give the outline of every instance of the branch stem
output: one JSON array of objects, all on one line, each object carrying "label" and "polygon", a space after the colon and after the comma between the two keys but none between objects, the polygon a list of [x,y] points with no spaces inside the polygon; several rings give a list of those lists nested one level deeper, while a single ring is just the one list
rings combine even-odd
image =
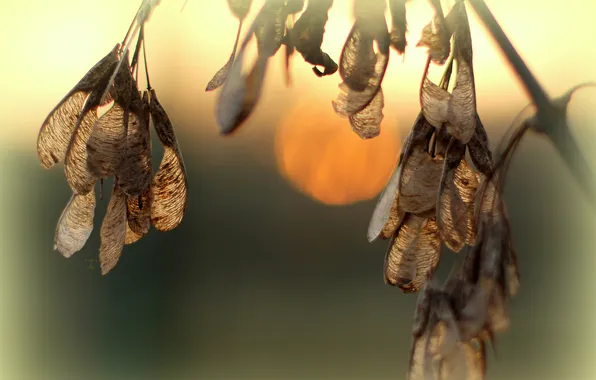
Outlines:
[{"label": "branch stem", "polygon": [[522,83],[533,102],[537,107],[538,114],[549,114],[554,110],[549,97],[525,63],[505,33],[484,1],[485,0],[468,0],[483,23],[505,56]]}]

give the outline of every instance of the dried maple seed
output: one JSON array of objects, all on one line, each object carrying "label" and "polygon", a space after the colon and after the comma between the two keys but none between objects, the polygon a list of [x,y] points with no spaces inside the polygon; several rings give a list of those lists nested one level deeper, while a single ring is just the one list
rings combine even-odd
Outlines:
[{"label": "dried maple seed", "polygon": [[119,260],[125,243],[127,220],[127,208],[126,195],[116,184],[113,189],[108,205],[106,214],[102,223],[100,233],[100,251],[99,255],[100,265],[102,275],[106,275],[115,267]]},{"label": "dried maple seed", "polygon": [[106,79],[116,67],[118,60],[117,52],[121,45],[117,44],[110,52],[88,71],[82,79],[75,85],[49,114],[44,121],[40,129],[37,141],[37,148],[38,156],[43,167],[47,169],[64,160],[73,133],[78,120],[82,119],[83,107],[88,112],[91,108],[86,102],[93,103],[88,100],[92,92],[102,85]]},{"label": "dried maple seed", "polygon": [[164,109],[159,102],[156,93],[152,89],[150,97],[150,104],[151,117],[156,133],[164,148],[164,154],[159,168],[152,180],[151,222],[159,231],[168,231],[177,227],[182,221],[187,205],[187,183],[185,166],[172,125]]},{"label": "dried maple seed", "polygon": [[68,203],[61,215],[56,228],[54,242],[54,249],[59,251],[65,257],[70,257],[75,253],[82,249],[89,237],[93,229],[93,223],[96,200],[95,199],[95,192],[92,191],[84,195],[74,193]]},{"label": "dried maple seed", "polygon": [[[338,65],[331,59],[329,55],[321,50],[325,28],[328,18],[328,12],[332,5],[333,0],[325,0],[323,1],[309,1],[305,10],[297,21],[285,39],[289,45],[293,46],[302,56],[305,61],[315,66],[313,72],[320,77],[334,74],[338,69]],[[325,71],[320,71],[316,66],[322,66]]]}]

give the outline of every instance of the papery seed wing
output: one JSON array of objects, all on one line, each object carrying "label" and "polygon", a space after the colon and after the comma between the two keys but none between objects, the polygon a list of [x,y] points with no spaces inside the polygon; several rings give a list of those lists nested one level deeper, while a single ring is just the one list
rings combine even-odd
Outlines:
[{"label": "papery seed wing", "polygon": [[450,296],[441,290],[439,301],[437,307],[434,311],[439,322],[431,332],[433,344],[431,345],[433,355],[437,357],[444,357],[456,349],[457,343],[462,340],[460,333],[456,311],[453,310],[453,305],[451,302]]},{"label": "papery seed wing", "polygon": [[161,105],[154,89],[153,88],[150,92],[149,108],[151,119],[157,135],[164,148],[170,148],[176,151],[176,154],[181,155],[178,144],[172,124],[163,106]]},{"label": "papery seed wing", "polygon": [[457,59],[466,63],[471,67],[472,65],[473,53],[471,36],[468,18],[464,2],[456,3],[448,16],[447,24],[449,30],[453,31],[454,39],[454,48]]},{"label": "papery seed wing", "polygon": [[[334,74],[338,69],[338,65],[325,53],[321,49],[325,27],[328,17],[328,12],[333,2],[329,0],[323,1],[309,1],[305,11],[296,22],[289,35],[292,44],[301,55],[305,61],[314,65],[313,71],[318,77]],[[322,72],[315,66],[324,66],[324,71]]]},{"label": "papery seed wing", "polygon": [[[377,94],[379,90],[386,71],[389,59],[389,50],[385,51],[381,51],[375,54],[372,43],[363,46],[368,54],[377,58],[373,61],[365,63],[368,65],[372,63],[370,67],[363,68],[363,70],[359,69],[350,76],[350,86],[344,81],[339,87],[341,91],[336,100],[332,102],[333,108],[338,115],[345,117],[351,116],[359,112],[369,105]],[[349,87],[355,85],[356,81],[364,80],[363,74],[366,73],[368,81],[366,85],[362,91],[355,91]],[[367,72],[370,68],[374,69],[371,73]],[[357,62],[358,65],[365,65],[361,62]],[[355,28],[359,28],[356,24]]]},{"label": "papery seed wing", "polygon": [[229,71],[233,64],[236,54],[237,47],[239,42],[240,34],[242,27],[242,21],[239,24],[237,33],[232,52],[228,60],[224,66],[218,70],[214,76],[209,82],[205,90],[206,91],[212,91],[222,86],[226,80],[228,76]]},{"label": "papery seed wing", "polygon": [[476,122],[475,131],[471,138],[467,144],[468,150],[473,163],[478,170],[484,175],[489,176],[492,171],[492,154],[489,147],[488,138],[484,127],[477,113],[476,115]]},{"label": "papery seed wing", "polygon": [[51,167],[55,164],[64,160],[70,139],[88,94],[101,80],[106,74],[109,75],[116,65],[118,61],[117,51],[119,44],[114,47],[110,53],[103,58],[94,66],[87,73],[67,94],[49,114],[44,121],[39,132],[37,143],[37,148],[38,156],[43,167],[47,169]]},{"label": "papery seed wing", "polygon": [[258,54],[263,56],[269,58],[275,55],[281,46],[285,31],[285,24],[288,16],[282,0],[269,0],[264,6],[262,11],[255,21],[256,25],[254,31],[257,43]]},{"label": "papery seed wing", "polygon": [[509,324],[508,309],[507,305],[508,301],[506,278],[506,266],[509,253],[508,246],[506,239],[506,226],[503,222],[502,215],[493,216],[489,219],[485,219],[484,230],[484,237],[482,246],[479,273],[479,283],[483,290],[490,298],[488,306],[489,320],[489,327],[492,332],[501,332],[507,330]]},{"label": "papery seed wing", "polygon": [[[373,100],[381,88],[380,85],[381,78],[376,76],[369,81],[369,85],[363,92],[352,91],[344,82],[339,85],[340,92],[336,100],[332,101],[332,105],[336,114],[342,117],[349,117],[354,115],[366,108]],[[385,70],[388,59],[388,55],[378,54],[377,68],[380,70]]]},{"label": "papery seed wing", "polygon": [[[466,244],[471,245],[475,244],[477,231],[474,221],[474,203],[479,184],[476,175],[473,170],[468,164],[464,157],[461,161],[455,172],[454,183],[459,197],[466,206],[467,213],[467,217],[462,217],[467,221],[466,238],[465,240]],[[459,220],[459,214],[458,217],[454,220]]]},{"label": "papery seed wing", "polygon": [[[424,46],[429,48],[429,55],[432,61],[437,64],[442,65],[445,63],[450,54],[450,45],[449,43],[450,35],[448,35],[444,25],[439,19],[435,18],[435,20],[424,26],[420,39],[416,46],[419,47]],[[436,32],[432,30],[436,28]]]},{"label": "papery seed wing", "polygon": [[507,252],[507,256],[505,260],[505,275],[506,289],[509,295],[510,296],[514,296],[517,292],[520,285],[520,276],[516,251],[515,250],[511,238],[511,229],[509,224],[507,211],[503,201],[503,214],[506,233],[502,241],[503,249]]},{"label": "papery seed wing", "polygon": [[438,86],[425,77],[421,88],[420,95],[422,113],[427,121],[433,126],[438,129],[447,121],[448,117],[449,100],[451,96],[449,92]]},{"label": "papery seed wing", "polygon": [[400,199],[400,208],[407,212],[420,213],[435,209],[443,165],[443,160],[438,157],[433,158],[426,150],[424,146],[413,149],[412,153],[408,158],[404,160],[401,180],[399,189]]},{"label": "papery seed wing", "polygon": [[[229,134],[236,130],[250,115],[253,111],[261,96],[263,81],[266,73],[267,65],[267,59],[260,56],[248,75],[242,75],[240,65],[234,73],[230,75],[224,86],[217,103],[217,116],[222,134]],[[241,61],[240,54],[239,61]]]},{"label": "papery seed wing", "polygon": [[[429,125],[421,115],[419,115],[410,134],[409,134],[404,143],[397,166],[389,181],[378,200],[369,224],[367,236],[370,243],[374,240],[387,228],[387,230],[384,234],[384,238],[390,237],[393,232],[389,232],[390,230],[394,231],[401,222],[404,215],[403,210],[399,209],[396,200],[398,197],[398,189],[401,176],[402,166],[402,161],[411,155],[414,146],[424,142],[432,132],[433,128]],[[395,213],[391,210],[395,207]]]},{"label": "papery seed wing", "polygon": [[455,349],[441,360],[440,367],[440,380],[484,380],[484,354],[476,350],[471,343],[465,342],[460,342]]},{"label": "papery seed wing", "polygon": [[91,135],[87,143],[87,167],[91,173],[100,178],[107,178],[114,175],[122,160],[124,154],[126,141],[126,127],[128,123],[129,114],[120,103],[114,103],[112,107],[104,114],[100,117],[94,125]]},{"label": "papery seed wing", "polygon": [[424,46],[429,48],[429,56],[434,63],[441,65],[445,63],[451,52],[450,40],[453,32],[453,28],[457,19],[460,15],[459,7],[464,5],[458,1],[452,8],[448,15],[445,18],[441,7],[440,0],[430,0],[435,10],[435,14],[432,21],[423,28],[421,36],[417,46]]},{"label": "papery seed wing", "polygon": [[404,219],[385,257],[385,282],[390,285],[399,286],[403,292],[414,292],[419,290],[424,284],[429,275],[434,272],[440,257],[440,239],[436,223],[431,219],[424,219],[408,213]]},{"label": "papery seed wing", "polygon": [[392,25],[390,35],[390,41],[391,45],[399,54],[403,54],[407,45],[406,36],[407,29],[405,0],[389,0],[389,7],[392,21]]},{"label": "papery seed wing", "polygon": [[[378,200],[369,224],[367,237],[369,242],[374,241],[379,235],[383,234],[383,238],[387,238],[394,234],[391,230],[395,231],[401,222],[405,214],[399,210],[397,202],[398,194],[397,190],[401,173],[401,167],[398,165]],[[386,229],[387,229],[387,233],[383,233]]]},{"label": "papery seed wing", "polygon": [[248,116],[251,110],[245,110],[245,99],[247,91],[246,86],[246,81],[242,73],[242,66],[244,59],[244,52],[240,51],[235,62],[229,72],[227,80],[224,84],[217,103],[217,118],[222,134],[230,133],[236,129]]},{"label": "papery seed wing", "polygon": [[88,166],[87,143],[91,134],[94,125],[98,119],[96,111],[87,112],[81,121],[77,121],[77,126],[73,135],[66,154],[65,163],[65,175],[68,183],[73,191],[79,194],[87,194],[92,190],[99,177],[89,171]]},{"label": "papery seed wing", "polygon": [[127,213],[127,223],[125,237],[125,244],[131,244],[137,241],[149,232],[151,221],[152,197],[152,191],[150,187],[145,190],[141,196],[135,197],[127,197],[126,201]]},{"label": "papery seed wing", "polygon": [[126,195],[133,197],[141,195],[145,189],[149,188],[151,181],[151,151],[149,129],[146,120],[146,113],[141,99],[137,93],[133,98],[130,109],[128,127],[124,154],[120,165],[117,171],[118,184]]},{"label": "papery seed wing", "polygon": [[87,143],[87,166],[90,172],[96,176],[102,178],[107,178],[113,176],[121,167],[126,149],[126,143],[128,127],[130,119],[130,106],[133,99],[133,92],[136,86],[130,72],[130,68],[127,59],[125,64],[121,66],[114,80],[114,84],[110,90],[110,94],[114,100],[112,107],[104,114],[99,119],[95,124]]},{"label": "papery seed wing", "polygon": [[399,195],[398,193],[390,210],[389,217],[380,234],[381,238],[386,239],[390,238],[395,232],[401,223],[406,213],[402,211],[399,207]]},{"label": "papery seed wing", "polygon": [[444,43],[445,39],[444,35],[442,35],[433,31],[433,22],[431,21],[423,27],[420,39],[416,46],[420,47],[424,46],[429,48],[429,55],[432,61],[438,64],[444,64],[450,53],[450,47],[448,51],[447,48],[448,45]]},{"label": "papery seed wing", "polygon": [[408,213],[391,241],[385,257],[384,269],[385,273],[385,283],[395,286],[403,287],[415,280],[417,276],[416,265],[416,255],[415,248],[419,233],[423,220]]},{"label": "papery seed wing", "polygon": [[431,348],[432,345],[430,333],[426,329],[422,331],[420,335],[414,335],[412,344],[410,350],[410,355],[407,376],[407,380],[423,380],[436,379],[435,360],[432,355]]},{"label": "papery seed wing", "polygon": [[440,260],[441,246],[441,242],[440,237],[436,223],[434,219],[427,219],[422,224],[416,243],[415,251],[416,253],[416,277],[413,281],[401,289],[405,292],[413,292],[418,291],[425,282],[434,272]]},{"label": "papery seed wing", "polygon": [[151,211],[151,221],[159,231],[168,231],[177,227],[182,221],[187,205],[187,180],[184,162],[174,132],[172,125],[164,109],[159,102],[154,91],[152,91],[150,105],[152,121],[158,136],[164,147],[164,154],[161,164],[152,181],[153,201]]},{"label": "papery seed wing", "polygon": [[230,56],[227,62],[223,67],[218,70],[214,76],[209,82],[205,90],[206,91],[212,91],[222,86],[226,80],[230,69],[234,61],[235,56],[235,52],[237,40],[236,41],[233,52]]},{"label": "papery seed wing", "polygon": [[368,139],[376,137],[380,134],[380,126],[384,116],[383,114],[384,98],[382,88],[379,88],[379,90],[371,102],[361,111],[349,117],[349,121],[353,131],[360,137],[363,139]]},{"label": "papery seed wing", "polygon": [[224,84],[217,101],[216,111],[216,115],[220,128],[221,134],[229,134],[235,131],[250,115],[258,102],[261,95],[262,84],[266,73],[268,58],[260,53],[248,75],[243,74],[242,69],[245,50],[252,35],[264,18],[271,17],[271,12],[264,6],[249,30],[245,39],[242,44],[237,56],[236,60],[229,71],[228,78]]},{"label": "papery seed wing", "polygon": [[465,154],[465,145],[452,138],[449,144],[438,190],[437,209],[436,218],[440,233],[447,247],[455,252],[459,252],[465,244],[468,227],[468,215],[466,205],[459,195],[455,182],[456,170],[459,166]]},{"label": "papery seed wing", "polygon": [[433,359],[428,351],[430,337],[427,333],[414,339],[411,350],[411,354],[407,378],[409,380],[427,380],[434,379]]},{"label": "papery seed wing", "polygon": [[495,286],[488,306],[488,324],[491,331],[495,333],[501,333],[507,331],[510,325],[510,322],[508,310],[508,301],[503,289]]},{"label": "papery seed wing", "polygon": [[108,274],[115,266],[120,258],[125,241],[127,218],[126,194],[115,184],[108,205],[106,214],[102,223],[100,234],[100,252],[99,257],[102,276]]},{"label": "papery seed wing", "polygon": [[150,187],[148,187],[141,196],[135,197],[127,197],[127,219],[129,228],[136,233],[142,236],[148,233],[150,226],[150,221],[152,205],[152,192]]},{"label": "papery seed wing", "polygon": [[243,22],[249,11],[253,0],[228,0],[228,5],[235,17],[239,19],[239,24],[235,41],[234,43],[232,52],[226,64],[220,69],[218,71],[210,81],[204,91],[212,91],[222,86],[226,80],[230,69],[234,62],[238,45]]},{"label": "papery seed wing", "polygon": [[483,288],[472,284],[467,284],[472,290],[467,298],[465,305],[458,305],[458,307],[462,307],[457,311],[459,319],[458,323],[461,335],[463,340],[468,340],[480,336],[486,324],[489,317],[488,306],[490,298],[490,294],[487,294]]},{"label": "papery seed wing", "polygon": [[377,59],[373,46],[374,39],[372,35],[363,33],[357,22],[353,26],[344,46],[340,57],[339,68],[340,77],[350,90],[361,92],[365,90],[369,83],[371,77],[375,76],[375,66]]},{"label": "papery seed wing", "polygon": [[476,131],[476,107],[475,94],[472,69],[470,65],[461,58],[458,62],[458,68],[456,78],[456,83],[448,102],[447,121],[448,119],[447,129],[449,133],[463,143],[468,143]]},{"label": "papery seed wing", "polygon": [[75,253],[82,249],[89,237],[93,229],[93,221],[96,201],[95,198],[95,192],[92,191],[84,195],[73,194],[67,205],[61,215],[56,228],[54,242],[54,249],[59,251],[65,257],[70,257]]},{"label": "papery seed wing", "polygon": [[168,231],[177,227],[182,221],[185,211],[187,203],[187,186],[184,165],[173,150],[166,148],[160,167],[153,179],[153,192],[154,200],[151,213],[152,222],[159,231]]},{"label": "papery seed wing", "polygon": [[141,239],[144,235],[143,234],[139,234],[135,232],[131,229],[129,224],[127,222],[126,226],[125,239],[124,243],[125,245],[129,245],[135,243]]},{"label": "papery seed wing", "polygon": [[[65,167],[65,172],[67,180],[73,191],[81,194],[85,194],[90,191],[94,184],[99,178],[89,170],[88,165],[87,143],[91,135],[93,126],[97,120],[97,107],[107,104],[110,100],[110,96],[102,98],[104,93],[112,93],[117,96],[116,91],[106,91],[112,73],[108,70],[99,80],[91,91],[75,124],[73,132],[66,152]],[[126,65],[121,66],[128,71],[128,56],[124,57]]]},{"label": "papery seed wing", "polygon": [[55,164],[64,160],[66,152],[74,127],[87,96],[87,93],[83,91],[78,91],[71,94],[58,105],[49,115],[42,125],[38,138],[37,147],[38,155],[43,167],[48,170]]}]

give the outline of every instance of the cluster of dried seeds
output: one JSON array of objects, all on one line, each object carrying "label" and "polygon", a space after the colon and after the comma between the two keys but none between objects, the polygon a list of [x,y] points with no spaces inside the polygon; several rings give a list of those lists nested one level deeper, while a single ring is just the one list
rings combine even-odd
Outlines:
[{"label": "cluster of dried seeds", "polygon": [[[460,0],[444,15],[440,0],[429,0],[435,12],[432,20],[424,27],[417,47],[428,47],[428,60],[420,91],[421,112],[403,147],[397,168],[380,198],[369,226],[368,237],[370,241],[379,237],[391,240],[385,259],[385,282],[408,292],[422,291],[417,314],[409,378],[434,378],[434,363],[439,363],[437,377],[448,378],[458,373],[465,378],[483,378],[485,367],[484,342],[508,327],[507,303],[515,292],[519,279],[504,202],[501,198],[503,177],[496,174],[507,165],[494,165],[486,133],[477,112],[472,57],[472,44],[465,4]],[[379,136],[384,104],[382,84],[388,65],[391,46],[399,54],[406,52],[406,0],[354,0],[355,21],[345,43],[337,66],[320,48],[331,0],[310,0],[306,9],[292,28],[288,20],[305,6],[303,1],[268,0],[258,14],[236,55],[240,28],[230,59],[208,85],[207,91],[223,86],[217,105],[217,114],[222,133],[230,133],[240,126],[252,112],[259,99],[268,61],[282,45],[286,46],[286,69],[293,50],[298,50],[308,62],[325,67],[325,73],[314,69],[317,75],[332,74],[338,69],[342,81],[339,96],[331,103],[337,115],[347,118],[354,132],[364,139]],[[439,263],[443,244],[454,252],[467,251],[461,270],[454,272],[443,288],[429,284]],[[254,35],[257,39],[258,57],[247,75],[242,72],[245,48]],[[242,25],[252,1],[231,1],[227,3]],[[430,67],[446,67],[441,83],[437,85],[428,78]],[[388,4],[391,17],[391,28],[385,21]],[[449,92],[449,83],[455,71],[455,84]],[[466,160],[466,151],[470,156],[472,165]]]},{"label": "cluster of dried seeds", "polygon": [[[228,0],[228,4],[233,14],[239,19],[240,23],[233,51],[228,61],[215,75],[207,86],[206,92],[222,87],[217,103],[217,119],[222,134],[231,134],[248,118],[255,108],[259,100],[269,61],[279,50],[281,46],[285,46],[286,61],[286,81],[290,83],[290,59],[296,50],[302,55],[305,61],[314,65],[313,72],[320,77],[334,74],[339,67],[321,48],[328,12],[332,5],[332,0],[309,1],[308,5],[294,25],[292,21],[295,15],[304,9],[304,0],[267,0],[255,18],[242,43],[237,51],[242,26],[253,0]],[[247,73],[243,72],[246,48],[255,37],[258,50],[257,58]],[[321,66],[325,69],[321,72],[317,66]]]},{"label": "cluster of dried seeds", "polygon": [[[54,248],[67,258],[84,247],[93,229],[96,201],[95,186],[99,182],[102,187],[104,179],[114,177],[114,185],[100,233],[101,243],[99,257],[102,274],[106,274],[116,266],[125,244],[132,244],[148,233],[151,223],[160,231],[169,231],[181,223],[187,204],[187,184],[184,164],[172,125],[154,90],[150,87],[145,56],[145,69],[147,76],[147,91],[139,91],[137,83],[140,49],[144,47],[144,24],[159,1],[149,0],[143,2],[122,44],[118,44],[77,83],[48,115],[40,130],[37,143],[38,155],[43,167],[48,169],[60,162],[64,162],[65,177],[73,193],[58,222],[55,235]],[[164,153],[158,172],[152,174],[150,124],[152,124],[164,148]],[[138,34],[136,47],[130,63],[127,47],[133,40],[130,32],[136,23]],[[99,107],[108,108],[103,114]]]},{"label": "cluster of dried seeds", "polygon": [[[420,92],[421,112],[403,147],[397,168],[378,202],[369,226],[368,239],[372,241],[379,237],[390,240],[384,266],[385,282],[407,292],[421,292],[415,317],[410,365],[408,375],[409,379],[483,379],[485,375],[485,340],[493,341],[494,334],[505,331],[509,325],[508,300],[517,290],[519,279],[516,256],[512,248],[510,230],[502,194],[502,181],[493,162],[485,130],[476,110],[471,39],[464,1],[457,1],[445,18],[439,1],[431,1],[436,10],[432,22],[424,28],[418,46],[428,46],[429,57]],[[443,244],[454,252],[465,252],[464,259],[442,287],[432,277],[439,263]],[[428,78],[430,64],[446,67],[441,83],[437,85]],[[453,90],[448,91],[454,63],[457,67]],[[470,156],[473,166],[466,161],[466,150]]]},{"label": "cluster of dried seeds", "polygon": [[[486,133],[477,111],[470,30],[464,0],[457,0],[445,16],[440,0],[428,0],[435,11],[416,46],[428,48],[428,59],[420,91],[421,111],[404,145],[395,171],[379,199],[368,228],[368,240],[390,239],[384,265],[385,282],[407,292],[420,292],[414,322],[408,379],[484,379],[486,371],[486,345],[509,327],[508,304],[519,288],[519,273],[505,204],[502,198],[505,176],[513,151],[528,129],[547,134],[594,204],[596,199],[591,173],[568,128],[565,110],[575,90],[592,84],[577,85],[561,98],[551,101],[510,44],[482,0],[469,0],[488,27],[539,108],[514,134],[500,158],[494,162]],[[180,224],[186,208],[187,184],[183,159],[170,121],[149,83],[146,61],[147,91],[138,91],[139,51],[144,48],[144,26],[160,0],[143,0],[122,44],[118,44],[86,74],[49,114],[40,130],[37,147],[41,164],[46,169],[64,161],[65,175],[73,194],[61,216],[55,234],[55,248],[68,258],[83,247],[92,232],[96,202],[95,185],[112,176],[115,183],[101,228],[100,265],[104,275],[117,264],[124,245],[136,242],[148,232],[151,224],[161,231],[169,231]],[[217,118],[222,134],[232,134],[250,115],[258,103],[270,58],[285,46],[286,84],[290,84],[290,59],[297,50],[319,78],[340,71],[340,93],[332,105],[337,114],[348,119],[354,132],[364,139],[379,136],[384,104],[382,85],[392,48],[402,56],[407,45],[406,0],[354,0],[354,24],[344,45],[338,65],[321,48],[332,0],[266,0],[240,44],[242,26],[251,8],[252,0],[228,0],[228,7],[240,23],[230,58],[207,85],[206,92],[221,88],[217,104]],[[465,256],[441,287],[434,277],[443,245]],[[152,123],[165,151],[157,173],[153,173],[151,168],[150,127]],[[247,45],[254,40],[259,53],[247,72],[243,71]],[[442,81],[437,85],[428,78],[430,67],[445,67]],[[136,34],[138,40],[130,63],[128,51]],[[388,7],[391,18],[390,29],[384,17]],[[448,90],[455,65],[455,85]]]}]

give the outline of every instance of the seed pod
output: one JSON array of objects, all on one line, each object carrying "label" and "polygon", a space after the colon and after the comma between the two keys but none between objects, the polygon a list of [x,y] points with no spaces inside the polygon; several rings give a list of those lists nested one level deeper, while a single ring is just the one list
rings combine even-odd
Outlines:
[{"label": "seed pod", "polygon": [[117,44],[110,52],[88,71],[86,75],[75,85],[49,114],[44,121],[39,132],[37,143],[37,151],[42,166],[47,169],[64,160],[72,135],[76,128],[77,120],[81,120],[84,116],[81,111],[85,105],[87,113],[92,107],[94,102],[90,94],[97,91],[107,80],[116,66],[118,61],[117,51],[121,45]]},{"label": "seed pod", "polygon": [[154,90],[151,90],[150,110],[154,128],[164,148],[164,154],[159,168],[152,180],[152,187],[151,222],[159,231],[168,231],[177,227],[182,221],[187,205],[187,182],[185,166],[172,125]]},{"label": "seed pod", "polygon": [[126,213],[127,209],[126,204],[126,194],[115,184],[111,195],[106,214],[102,223],[100,234],[100,251],[99,255],[101,271],[102,275],[105,275],[113,269],[119,261],[125,241],[127,220]]},{"label": "seed pod", "polygon": [[93,221],[96,201],[95,200],[95,192],[92,191],[84,195],[74,193],[68,203],[61,215],[57,225],[54,241],[54,249],[59,251],[65,257],[70,257],[75,253],[82,249],[89,237],[93,229]]}]

